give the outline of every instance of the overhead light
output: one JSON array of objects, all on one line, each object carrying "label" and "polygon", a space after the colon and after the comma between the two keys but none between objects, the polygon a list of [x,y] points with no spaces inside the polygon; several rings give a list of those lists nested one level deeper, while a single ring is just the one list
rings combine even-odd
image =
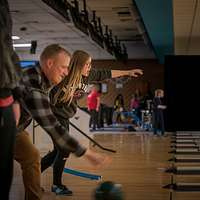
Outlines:
[{"label": "overhead light", "polygon": [[15,40],[19,40],[21,38],[18,36],[12,36],[12,39]]},{"label": "overhead light", "polygon": [[19,47],[31,47],[31,43],[25,43],[21,44],[13,44],[13,47],[16,47],[14,48]]}]

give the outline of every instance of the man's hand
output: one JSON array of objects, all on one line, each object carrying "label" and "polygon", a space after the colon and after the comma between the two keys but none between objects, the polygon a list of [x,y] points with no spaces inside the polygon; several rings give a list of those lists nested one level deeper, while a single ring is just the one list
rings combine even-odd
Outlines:
[{"label": "man's hand", "polygon": [[108,156],[103,154],[97,153],[91,150],[87,149],[84,155],[83,156],[84,158],[88,160],[91,165],[92,165],[97,169],[102,168],[108,166],[111,162],[111,158]]},{"label": "man's hand", "polygon": [[15,101],[12,106],[14,115],[15,117],[16,123],[16,127],[18,125],[20,117],[20,104],[16,101]]},{"label": "man's hand", "polygon": [[134,70],[129,70],[129,74],[128,75],[133,77],[137,77],[143,75],[143,70],[139,69],[132,69]]}]

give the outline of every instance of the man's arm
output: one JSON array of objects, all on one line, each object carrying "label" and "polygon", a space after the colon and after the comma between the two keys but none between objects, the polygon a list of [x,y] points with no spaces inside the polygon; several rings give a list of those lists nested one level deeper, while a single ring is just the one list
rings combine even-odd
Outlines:
[{"label": "man's arm", "polygon": [[60,123],[54,115],[51,110],[49,99],[47,95],[38,90],[31,90],[33,91],[29,91],[29,95],[26,96],[29,96],[25,99],[27,108],[32,115],[33,119],[35,119],[42,128],[50,135],[52,139],[63,154],[68,153],[70,151],[79,157],[82,156],[86,159],[94,166],[97,168],[102,167],[109,164],[111,161],[110,157],[107,156],[102,154],[97,153],[89,149],[87,149],[83,147],[79,144],[77,140],[76,140],[68,134],[68,130],[60,124]]},{"label": "man's arm", "polygon": [[47,95],[41,92],[40,90],[33,89],[27,92],[30,94],[25,97],[25,103],[29,112],[31,113],[33,119],[35,119],[40,126],[50,135],[52,139],[61,151],[64,152],[70,151],[74,153],[78,156],[82,156],[85,153],[86,149],[79,144],[74,138],[69,135],[68,130],[64,127],[62,126],[53,113],[51,109],[50,101]]}]

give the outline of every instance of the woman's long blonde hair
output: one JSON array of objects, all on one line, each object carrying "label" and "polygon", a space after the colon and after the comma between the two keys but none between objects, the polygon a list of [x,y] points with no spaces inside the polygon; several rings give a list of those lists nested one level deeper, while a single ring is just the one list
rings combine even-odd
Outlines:
[{"label": "woman's long blonde hair", "polygon": [[91,56],[86,52],[81,50],[78,50],[73,53],[69,66],[69,72],[68,76],[65,77],[63,81],[59,84],[57,92],[54,97],[54,102],[63,103],[69,102],[67,103],[70,104],[73,98],[74,93],[77,88],[81,87],[82,81],[82,72],[83,68]]}]

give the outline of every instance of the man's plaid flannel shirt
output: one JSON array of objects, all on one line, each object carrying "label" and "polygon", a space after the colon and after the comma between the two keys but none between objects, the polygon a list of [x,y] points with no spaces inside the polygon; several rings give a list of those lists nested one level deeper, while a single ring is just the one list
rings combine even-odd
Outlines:
[{"label": "man's plaid flannel shirt", "polygon": [[26,69],[23,73],[22,79],[20,83],[20,88],[22,97],[21,101],[22,109],[20,121],[18,129],[19,129],[19,132],[25,129],[30,123],[33,118],[50,136],[60,150],[64,153],[72,152],[76,154],[76,156],[80,156],[85,153],[86,149],[79,144],[74,138],[70,136],[67,129],[61,125],[55,116],[52,111],[49,96],[49,92],[52,87],[48,79],[47,79],[39,66]]}]

